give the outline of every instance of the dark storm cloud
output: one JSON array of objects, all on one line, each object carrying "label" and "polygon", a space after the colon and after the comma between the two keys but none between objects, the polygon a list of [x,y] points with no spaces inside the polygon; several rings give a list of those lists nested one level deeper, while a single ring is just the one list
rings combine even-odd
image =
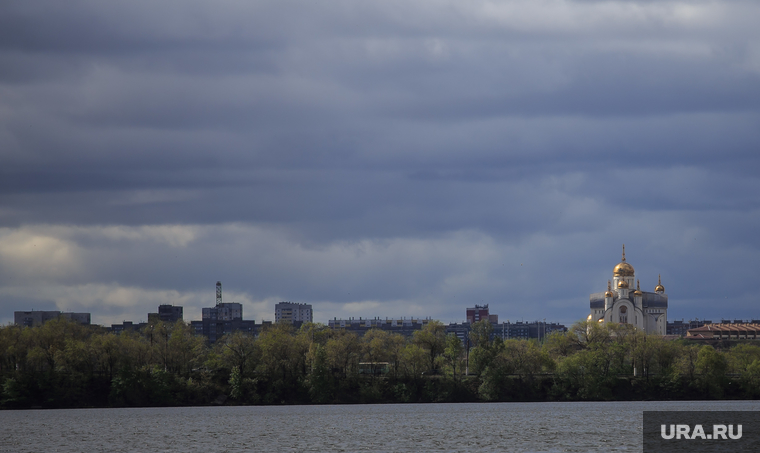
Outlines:
[{"label": "dark storm cloud", "polygon": [[534,301],[544,301],[558,321],[585,318],[587,294],[602,290],[624,241],[647,289],[662,272],[678,317],[720,316],[712,302],[733,297],[735,316],[753,316],[745,281],[757,264],[759,209],[760,36],[754,20],[760,12],[756,2],[535,1],[277,1],[3,2],[0,6],[0,227],[0,293],[4,310],[23,301],[102,311],[102,321],[152,311],[156,303],[179,301],[198,313],[214,280],[225,279],[260,319],[278,298],[312,302],[323,316],[371,316],[432,315],[458,321],[463,305],[492,302],[505,319],[550,317]]}]

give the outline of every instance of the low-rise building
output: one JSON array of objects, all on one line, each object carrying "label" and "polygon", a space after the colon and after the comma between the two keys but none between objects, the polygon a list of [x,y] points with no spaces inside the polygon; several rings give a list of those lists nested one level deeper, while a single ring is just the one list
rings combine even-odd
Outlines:
[{"label": "low-rise building", "polygon": [[[508,321],[492,325],[491,339],[499,338],[502,340],[517,339],[524,340],[535,339],[542,341],[553,332],[557,331],[562,332],[567,332],[567,326],[553,322],[549,323],[542,321],[526,322],[520,321],[512,323]],[[467,345],[472,324],[467,323],[451,323],[446,328],[446,332],[454,334],[462,341],[464,345]]]},{"label": "low-rise building", "polygon": [[204,319],[200,321],[191,321],[191,327],[198,336],[205,336],[209,343],[214,343],[220,339],[225,335],[240,331],[254,336],[260,333],[262,326],[261,324],[256,325],[255,320],[244,320],[240,318],[230,320]]},{"label": "low-rise building", "polygon": [[61,318],[72,320],[81,324],[90,325],[91,323],[91,313],[85,313],[63,312],[57,311],[14,311],[14,323],[17,325],[31,327],[36,327],[41,325],[50,320]]},{"label": "low-rise building", "polygon": [[124,332],[135,331],[139,331],[144,328],[148,326],[148,323],[143,322],[139,323],[134,323],[131,321],[123,321],[123,324],[112,324],[108,330],[116,334],[120,334]]},{"label": "low-rise building", "polygon": [[406,336],[412,336],[414,332],[422,329],[432,319],[405,318],[395,319],[387,318],[383,319],[378,317],[372,318],[364,318],[360,317],[357,319],[352,317],[348,319],[340,319],[336,318],[328,321],[328,327],[332,329],[341,329],[356,333],[361,336],[373,328],[396,333]]},{"label": "low-rise building", "polygon": [[681,336],[685,336],[690,329],[694,329],[705,325],[712,324],[712,321],[708,320],[692,320],[688,321],[680,320],[675,320],[673,321],[668,321],[666,329],[667,335]]},{"label": "low-rise building", "polygon": [[737,320],[733,322],[724,322],[712,324],[707,324],[693,329],[689,329],[685,338],[692,340],[756,340],[760,339],[760,320],[754,320],[747,322]]}]

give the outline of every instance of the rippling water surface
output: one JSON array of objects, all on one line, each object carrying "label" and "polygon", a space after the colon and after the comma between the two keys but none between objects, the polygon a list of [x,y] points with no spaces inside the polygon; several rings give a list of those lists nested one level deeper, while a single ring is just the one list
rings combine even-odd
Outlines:
[{"label": "rippling water surface", "polygon": [[378,452],[459,451],[466,452],[615,452],[642,451],[642,411],[647,410],[755,410],[760,410],[760,401],[728,401],[721,402],[500,403],[316,406],[220,407],[0,411],[0,451],[19,452],[235,452],[249,451]]}]

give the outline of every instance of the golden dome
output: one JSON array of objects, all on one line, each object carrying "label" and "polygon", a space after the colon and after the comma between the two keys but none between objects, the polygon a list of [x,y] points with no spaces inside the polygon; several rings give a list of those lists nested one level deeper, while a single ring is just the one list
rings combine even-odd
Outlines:
[{"label": "golden dome", "polygon": [[628,283],[624,280],[620,280],[617,286],[619,288],[627,288],[629,287]]},{"label": "golden dome", "polygon": [[634,276],[634,269],[631,265],[626,262],[625,253],[625,247],[623,244],[622,261],[613,268],[613,276],[619,277],[623,276],[628,277]]},{"label": "golden dome", "polygon": [[592,316],[590,313],[587,318],[588,321],[591,321],[592,320]]},{"label": "golden dome", "polygon": [[611,283],[608,279],[608,283],[607,290],[605,293],[605,297],[613,297],[613,294],[611,290]]},{"label": "golden dome", "polygon": [[642,296],[643,294],[640,289],[640,284],[638,279],[637,282],[637,287],[635,291],[634,290],[634,295],[637,296]]},{"label": "golden dome", "polygon": [[599,323],[603,323],[604,322],[604,318],[600,318],[597,322]]},{"label": "golden dome", "polygon": [[613,275],[618,277],[623,276],[629,277],[630,276],[634,276],[634,268],[629,264],[623,261],[614,267],[613,271]]},{"label": "golden dome", "polygon": [[664,286],[662,286],[661,281],[660,275],[658,275],[658,283],[656,287],[655,288],[655,292],[658,293],[664,292],[665,290]]}]

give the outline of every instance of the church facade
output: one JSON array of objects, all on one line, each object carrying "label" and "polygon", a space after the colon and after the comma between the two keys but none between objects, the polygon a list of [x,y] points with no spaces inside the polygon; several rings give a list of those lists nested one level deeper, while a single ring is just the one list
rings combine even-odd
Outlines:
[{"label": "church facade", "polygon": [[626,262],[625,250],[623,245],[622,261],[613,268],[613,279],[607,283],[607,291],[590,294],[590,314],[587,320],[601,324],[610,323],[631,324],[640,330],[654,334],[665,335],[667,320],[668,297],[659,277],[654,292],[641,291],[639,282],[636,278],[633,266]]}]

